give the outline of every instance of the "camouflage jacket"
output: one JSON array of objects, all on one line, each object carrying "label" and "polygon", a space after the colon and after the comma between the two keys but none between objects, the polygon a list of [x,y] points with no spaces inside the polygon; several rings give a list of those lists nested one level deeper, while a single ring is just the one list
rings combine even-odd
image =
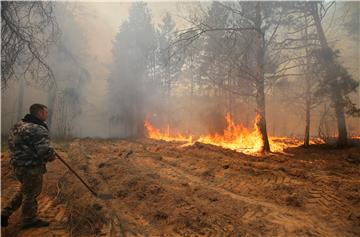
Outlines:
[{"label": "camouflage jacket", "polygon": [[9,137],[9,147],[11,159],[11,164],[16,167],[21,166],[34,166],[43,165],[47,162],[55,159],[55,154],[54,150],[51,145],[48,131],[45,127],[38,124],[20,121],[11,129]]}]

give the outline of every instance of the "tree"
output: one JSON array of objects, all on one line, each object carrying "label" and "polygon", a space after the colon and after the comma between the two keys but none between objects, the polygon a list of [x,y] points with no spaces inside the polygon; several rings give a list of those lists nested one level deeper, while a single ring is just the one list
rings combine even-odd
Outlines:
[{"label": "tree", "polygon": [[50,127],[53,123],[53,116],[55,119],[56,130],[56,135],[63,137],[72,135],[74,126],[73,122],[81,113],[81,103],[84,99],[83,89],[90,76],[88,71],[85,66],[88,58],[87,49],[87,40],[79,24],[75,19],[76,9],[65,3],[56,3],[55,14],[59,26],[63,33],[54,45],[50,48],[50,52],[47,58],[50,65],[57,80],[57,86],[48,91],[48,106],[51,111],[48,121]]},{"label": "tree", "polygon": [[348,2],[347,5],[348,5],[350,9],[348,10],[349,12],[349,18],[345,23],[344,25],[346,30],[351,37],[357,42],[359,42],[360,32],[359,26],[360,24],[360,18],[359,14],[360,8],[360,3],[358,2]]},{"label": "tree", "polygon": [[[296,51],[291,50],[291,53],[300,54],[297,60],[299,65],[298,69],[303,75],[302,77],[298,77],[293,83],[292,90],[290,91],[283,90],[289,94],[291,98],[288,104],[299,104],[302,108],[305,114],[304,144],[305,147],[309,147],[310,143],[311,112],[322,100],[315,96],[316,89],[319,85],[319,76],[316,59],[312,52],[314,48],[314,42],[315,38],[310,26],[313,23],[311,18],[306,10],[306,5],[303,3],[294,3],[288,6],[293,10],[294,16],[298,16],[299,21],[290,27],[296,32],[297,32],[298,38],[294,37],[298,42]],[[300,48],[302,44],[303,48]]]},{"label": "tree", "polygon": [[[344,9],[346,5],[349,9],[345,10],[349,15],[347,20],[344,24],[345,29],[348,33],[349,36],[353,39],[356,44],[356,48],[359,49],[360,47],[360,27],[359,29],[360,21],[359,11],[360,9],[360,3],[358,2],[348,2],[344,5]],[[345,104],[347,111],[345,112],[351,116],[357,117],[360,117],[360,108],[357,107],[355,103],[353,103],[349,97],[345,97]]]},{"label": "tree", "polygon": [[175,24],[170,14],[166,13],[162,20],[162,22],[159,26],[158,39],[158,61],[161,80],[164,87],[165,94],[170,96],[171,90],[171,84],[175,81],[181,70],[182,64],[181,56],[177,55],[174,55],[174,53],[177,49],[171,46],[176,37],[176,31]]},{"label": "tree", "polygon": [[6,88],[8,81],[16,78],[26,80],[30,80],[37,83],[42,86],[53,86],[55,78],[52,71],[45,59],[49,52],[49,46],[53,44],[59,36],[59,32],[54,14],[54,2],[43,2],[39,1],[31,2],[1,1],[1,25],[1,77],[2,89]]},{"label": "tree", "polygon": [[320,3],[314,2],[308,4],[309,10],[314,20],[321,48],[316,51],[316,56],[324,70],[324,74],[322,82],[318,92],[321,95],[325,95],[329,96],[333,104],[337,121],[338,133],[338,147],[344,147],[348,145],[346,122],[345,115],[345,109],[347,94],[356,91],[358,84],[351,76],[345,68],[337,62],[336,58],[338,57],[337,53],[332,50],[328,43],[322,26],[318,7]]},{"label": "tree", "polygon": [[[292,19],[289,28],[292,32],[287,33],[292,38],[285,38],[280,46],[291,54],[298,55],[296,61],[299,61],[297,68],[301,71],[304,76],[297,77],[297,80],[305,79],[304,82],[305,87],[303,93],[299,91],[294,94],[300,94],[294,97],[292,101],[296,97],[301,105],[304,101],[305,109],[305,128],[304,145],[309,146],[310,128],[310,112],[314,107],[320,103],[327,103],[326,99],[329,98],[334,106],[338,123],[339,137],[344,142],[339,142],[339,146],[345,146],[344,138],[346,133],[345,116],[342,116],[344,109],[344,105],[347,109],[347,113],[355,115],[358,110],[348,97],[349,93],[356,90],[357,84],[351,77],[347,70],[334,59],[338,57],[336,52],[332,52],[328,44],[322,28],[322,23],[328,11],[334,6],[334,2],[330,2],[325,4],[319,3],[292,2],[285,4]],[[328,79],[332,77],[338,77],[337,81],[343,81],[336,85],[335,80]],[[314,9],[319,4],[319,9],[315,10]],[[336,71],[329,72],[330,68]],[[329,114],[328,112],[323,115]]]},{"label": "tree", "polygon": [[[210,83],[214,84],[218,91],[217,95],[219,100],[224,100],[226,111],[234,115],[234,100],[235,102],[234,89],[240,91],[243,87],[237,87],[237,82],[241,81],[237,74],[237,67],[232,62],[239,54],[243,49],[240,45],[241,38],[236,32],[216,31],[205,32],[205,38],[204,53],[202,54],[201,67],[198,71],[200,74],[204,74],[207,79]],[[212,27],[221,28],[227,27],[229,20],[231,16],[228,10],[224,8],[220,3],[213,2],[204,21],[206,25],[211,25]]]},{"label": "tree", "polygon": [[81,113],[80,100],[81,99],[79,93],[76,88],[65,88],[57,92],[56,101],[56,106],[54,106],[56,109],[55,117],[56,119],[56,135],[63,138],[71,136],[73,132],[74,126],[73,122],[76,117]]},{"label": "tree", "polygon": [[[266,108],[265,98],[265,94],[267,83],[270,87],[287,69],[287,65],[280,65],[279,60],[280,51],[278,48],[279,44],[276,40],[278,36],[278,30],[283,22],[284,9],[280,3],[274,2],[233,2],[227,3],[215,2],[227,11],[229,16],[226,20],[226,24],[222,25],[212,24],[197,16],[190,20],[193,26],[185,30],[179,37],[179,42],[186,41],[190,44],[204,35],[208,35],[209,32],[217,32],[221,31],[233,36],[240,53],[236,54],[229,58],[231,62],[229,66],[232,70],[237,71],[238,81],[236,84],[241,86],[240,81],[246,80],[252,89],[247,91],[248,96],[255,96],[257,124],[263,141],[262,151],[266,152],[270,151],[269,143],[266,125],[266,116],[265,112]],[[226,90],[233,90],[233,86],[229,84],[229,86],[225,86]],[[239,92],[237,87],[234,92]]]},{"label": "tree", "polygon": [[156,46],[155,41],[155,31],[151,21],[151,17],[146,4],[142,2],[132,3],[129,13],[129,19],[123,23],[115,39],[113,46],[113,56],[114,60],[109,78],[109,98],[110,120],[112,124],[116,124],[121,126],[121,131],[117,132],[123,136],[143,136],[144,132],[143,123],[145,119],[146,109],[146,102],[145,97],[150,94],[145,93],[150,89],[146,87],[149,74],[150,63],[150,57]]}]

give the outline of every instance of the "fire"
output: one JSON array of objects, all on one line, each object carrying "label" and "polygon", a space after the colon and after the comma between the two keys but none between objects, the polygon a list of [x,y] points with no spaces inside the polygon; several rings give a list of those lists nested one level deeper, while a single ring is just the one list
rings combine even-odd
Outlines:
[{"label": "fire", "polygon": [[[256,125],[257,117],[254,123],[254,130],[252,131],[240,124],[235,123],[231,114],[229,112],[225,117],[227,125],[222,134],[212,134],[199,136],[196,140],[192,135],[184,135],[179,132],[171,131],[169,124],[163,132],[153,126],[147,119],[144,125],[147,130],[149,137],[153,139],[169,141],[180,141],[187,142],[187,145],[195,142],[199,142],[218,146],[234,150],[248,154],[258,153],[262,147],[262,140],[260,132]],[[288,142],[289,138],[283,137],[269,137],[269,141],[272,152],[281,152],[288,147],[293,147],[301,145],[301,141],[290,137],[291,142]]]},{"label": "fire", "polygon": [[170,127],[168,124],[165,130],[165,131],[162,132],[151,124],[150,122],[146,120],[144,125],[147,130],[148,133],[150,138],[159,140],[170,141],[185,141],[191,143],[192,143],[192,136],[187,136],[180,134],[182,133],[176,132],[174,133],[170,131]]},{"label": "fire", "polygon": [[251,132],[241,124],[235,124],[232,117],[228,112],[225,118],[228,126],[224,129],[223,134],[219,134],[200,136],[198,141],[203,143],[215,145],[246,153],[252,153],[257,152],[261,149],[262,145],[262,141],[261,136],[255,124],[255,130]]}]

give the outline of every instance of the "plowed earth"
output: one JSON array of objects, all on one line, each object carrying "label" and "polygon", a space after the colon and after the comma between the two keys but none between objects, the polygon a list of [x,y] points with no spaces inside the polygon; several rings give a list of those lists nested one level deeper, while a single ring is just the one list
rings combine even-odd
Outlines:
[{"label": "plowed earth", "polygon": [[[71,173],[58,160],[49,164],[42,193],[39,199],[39,216],[52,222],[48,228],[21,230],[21,211],[17,211],[10,219],[10,226],[2,229],[2,237],[98,236],[360,236],[360,148],[356,147],[341,150],[321,145],[317,145],[310,148],[291,148],[280,154],[270,154],[263,156],[252,156],[213,146],[198,143],[184,147],[179,143],[164,142],[147,139],[139,140],[126,140],[77,139],[70,141],[57,141],[56,146],[59,153],[95,189],[102,193],[112,193],[114,198],[107,201],[94,198]],[[8,152],[3,152],[2,157],[2,205],[4,205],[16,190],[17,182],[12,175]]]}]

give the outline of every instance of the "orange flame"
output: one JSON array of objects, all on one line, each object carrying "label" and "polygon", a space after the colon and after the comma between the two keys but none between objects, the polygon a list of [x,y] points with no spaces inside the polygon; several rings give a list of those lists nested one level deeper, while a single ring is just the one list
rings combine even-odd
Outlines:
[{"label": "orange flame", "polygon": [[144,125],[147,130],[149,137],[153,139],[168,141],[181,141],[192,142],[192,136],[185,136],[178,132],[174,133],[170,131],[170,127],[168,124],[165,131],[163,132],[162,132],[151,124],[148,120],[146,120]]},{"label": "orange flame", "polygon": [[225,118],[228,126],[224,129],[223,134],[219,134],[200,136],[198,141],[203,143],[215,145],[234,150],[240,151],[246,153],[252,153],[257,152],[261,149],[262,145],[262,141],[261,136],[258,130],[255,121],[255,130],[251,132],[241,124],[235,124],[232,116],[228,112]]},{"label": "orange flame", "polygon": [[[254,124],[254,129],[252,132],[241,124],[235,124],[235,123],[231,114],[227,113],[225,117],[227,125],[222,134],[203,135],[194,140],[192,135],[187,136],[177,132],[172,132],[168,124],[167,127],[163,132],[156,128],[147,120],[145,122],[145,126],[148,132],[149,137],[153,139],[169,141],[182,141],[191,144],[196,141],[202,143],[215,145],[234,150],[248,154],[253,154],[259,152],[261,149],[263,144],[260,132],[255,122],[260,118],[256,117]],[[282,152],[285,148],[298,146],[303,143],[299,140],[292,138],[290,143],[289,138],[283,137],[269,137],[269,141],[272,152]]]}]

